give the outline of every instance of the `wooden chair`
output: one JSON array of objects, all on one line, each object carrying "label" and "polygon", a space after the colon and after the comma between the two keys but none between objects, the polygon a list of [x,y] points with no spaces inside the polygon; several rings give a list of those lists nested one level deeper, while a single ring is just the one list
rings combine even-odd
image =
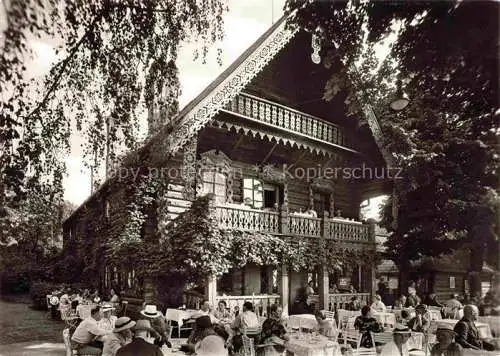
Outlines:
[{"label": "wooden chair", "polygon": [[375,341],[371,332],[370,335],[372,344],[372,348],[365,348],[361,347],[361,342],[362,336],[360,333],[357,342],[357,346],[356,350],[353,350],[353,356],[377,356],[377,352],[375,344]]},{"label": "wooden chair", "polygon": [[256,356],[255,352],[254,341],[253,339],[244,334],[242,336],[243,345],[240,351],[240,355],[243,356]]},{"label": "wooden chair", "polygon": [[335,319],[335,313],[332,311],[325,310],[321,310],[321,312],[325,315],[326,319],[336,320]]},{"label": "wooden chair", "polygon": [[73,309],[66,307],[60,309],[61,317],[62,320],[65,321],[66,325],[71,329],[76,329],[79,320],[79,316],[77,314]]},{"label": "wooden chair", "polygon": [[372,339],[375,343],[384,344],[393,341],[393,338],[392,334],[386,332],[376,333],[371,332],[371,335]]}]

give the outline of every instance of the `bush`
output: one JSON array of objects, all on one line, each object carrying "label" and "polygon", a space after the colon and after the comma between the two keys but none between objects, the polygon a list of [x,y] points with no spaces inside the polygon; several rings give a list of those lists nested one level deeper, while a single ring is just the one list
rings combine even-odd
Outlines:
[{"label": "bush", "polygon": [[47,310],[46,295],[50,294],[60,286],[54,283],[46,282],[33,282],[30,289],[30,297],[32,301],[32,305],[34,309],[39,310]]}]

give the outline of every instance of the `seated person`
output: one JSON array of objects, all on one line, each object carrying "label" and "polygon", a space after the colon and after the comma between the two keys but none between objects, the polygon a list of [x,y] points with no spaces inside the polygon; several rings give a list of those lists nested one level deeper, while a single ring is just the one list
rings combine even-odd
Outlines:
[{"label": "seated person", "polygon": [[458,294],[452,294],[450,298],[445,303],[445,317],[448,318],[454,318],[463,307],[462,303],[458,300]]},{"label": "seated person", "polygon": [[169,328],[163,315],[160,310],[158,312],[156,305],[149,305],[145,305],[143,310],[140,313],[148,319],[153,329],[151,333],[153,334],[155,340],[154,342],[156,346],[162,347],[164,343],[169,347],[171,347],[171,343],[169,341]]},{"label": "seated person", "polygon": [[433,346],[431,350],[431,356],[443,356],[441,355],[450,356],[462,356],[463,354],[462,348],[459,344],[455,342],[455,338],[456,334],[453,330],[453,327],[449,324],[444,323],[438,325],[436,333],[436,339],[438,343]]},{"label": "seated person", "polygon": [[217,335],[209,335],[204,338],[197,344],[195,348],[195,352],[197,356],[228,356],[228,351],[225,347],[224,339]]},{"label": "seated person", "polygon": [[357,317],[354,324],[355,329],[359,331],[362,335],[361,342],[361,347],[369,348],[373,347],[370,332],[382,332],[383,328],[380,322],[373,318],[372,313],[372,309],[368,306],[364,306],[361,310],[362,315]]},{"label": "seated person", "polygon": [[402,310],[401,313],[401,321],[400,319],[401,324],[407,326],[409,322],[411,319],[410,312],[409,314],[408,310]]},{"label": "seated person", "polygon": [[132,340],[132,333],[131,329],[136,325],[136,322],[132,320],[128,317],[122,317],[117,319],[115,326],[111,333],[108,334],[103,337],[103,351],[102,356],[115,356],[118,349],[131,342]]},{"label": "seated person", "polygon": [[101,311],[99,305],[91,310],[91,315],[80,323],[74,332],[71,338],[71,348],[78,350],[79,354],[94,355],[100,355],[102,352],[103,342],[96,339],[109,333],[109,331],[99,328],[98,322],[101,318]]},{"label": "seated person", "polygon": [[211,305],[209,301],[203,301],[203,303],[201,305],[199,315],[207,315],[210,317],[212,324],[220,323],[217,317],[215,317],[212,306]]},{"label": "seated person", "polygon": [[326,315],[321,311],[316,311],[315,314],[316,321],[318,322],[318,326],[317,330],[320,334],[330,338],[335,339],[338,333],[337,332],[336,327],[334,321],[330,319],[326,319]]},{"label": "seated person", "polygon": [[187,344],[183,345],[182,346],[181,350],[187,352],[193,353],[195,350],[195,346],[206,337],[212,335],[216,335],[213,325],[209,316],[207,315],[203,315],[196,318],[194,327],[189,337],[188,336]]},{"label": "seated person", "polygon": [[351,296],[351,301],[349,302],[347,306],[347,310],[356,311],[362,310],[361,309],[361,302],[358,296],[357,295],[352,297]]},{"label": "seated person", "polygon": [[376,294],[374,297],[373,302],[371,306],[372,309],[377,312],[384,312],[386,311],[386,307],[384,303],[382,302],[381,297],[380,295]]},{"label": "seated person", "polygon": [[98,326],[103,330],[108,330],[108,332],[112,332],[113,328],[114,329],[117,318],[116,316],[112,315],[112,312],[115,308],[110,304],[104,304],[101,308],[102,316],[101,318],[98,322]]},{"label": "seated person", "polygon": [[427,310],[427,306],[423,304],[420,304],[415,308],[416,316],[409,320],[408,325],[407,325],[410,329],[412,331],[426,333],[430,326],[430,320],[429,314]]},{"label": "seated person", "polygon": [[227,307],[227,305],[225,301],[221,300],[222,301],[219,301],[217,309],[214,312],[215,319],[216,318],[220,320],[226,320],[231,318],[231,314]]},{"label": "seated person", "polygon": [[444,305],[437,300],[437,295],[434,293],[430,293],[424,301],[424,305],[425,304],[429,306],[438,307],[442,308],[443,306]]},{"label": "seated person", "polygon": [[387,343],[383,347],[381,351],[380,356],[394,356],[398,355],[405,356],[409,356],[409,352],[408,341],[411,336],[411,331],[407,327],[400,325],[396,325],[393,331],[393,341]]},{"label": "seated person", "polygon": [[464,308],[464,315],[462,319],[456,324],[453,331],[457,334],[456,338],[456,342],[460,344],[464,348],[469,348],[479,350],[483,349],[484,350],[492,351],[496,348],[492,344],[485,340],[480,339],[478,330],[475,323],[479,314],[477,306],[471,305],[466,305]]},{"label": "seated person", "polygon": [[394,305],[394,309],[403,309],[405,307],[406,303],[406,297],[404,294],[397,298]]},{"label": "seated person", "polygon": [[138,320],[136,324],[133,329],[135,334],[134,339],[129,343],[117,350],[116,356],[137,356],[141,355],[156,356],[162,356],[164,355],[160,347],[149,342],[151,334],[153,330],[149,320]]},{"label": "seated person", "polygon": [[261,343],[267,345],[262,348],[262,353],[267,356],[282,355],[285,350],[284,344],[289,338],[287,334],[286,330],[282,322],[282,308],[275,304],[270,306],[270,316],[264,322],[262,326],[261,337]]},{"label": "seated person", "polygon": [[406,300],[405,307],[410,308],[415,308],[419,303],[420,305],[420,299],[414,290],[409,288],[409,292],[411,292],[408,296]]},{"label": "seated person", "polygon": [[[260,323],[258,317],[254,311],[254,307],[252,303],[247,301],[243,305],[243,310],[241,314],[237,316],[233,323],[231,327],[234,330],[235,334],[233,338],[233,343],[234,351],[237,353],[243,344],[241,335],[245,329],[250,328],[256,328],[260,327]],[[248,336],[257,339],[258,335],[250,335]]]}]

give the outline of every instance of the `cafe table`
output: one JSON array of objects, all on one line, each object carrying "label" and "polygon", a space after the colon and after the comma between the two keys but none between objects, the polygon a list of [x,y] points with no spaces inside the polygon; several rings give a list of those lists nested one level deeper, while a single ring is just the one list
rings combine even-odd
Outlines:
[{"label": "cafe table", "polygon": [[479,316],[478,318],[478,322],[484,323],[489,325],[492,333],[494,337],[500,337],[500,316]]},{"label": "cafe table", "polygon": [[290,333],[290,339],[284,344],[287,351],[292,353],[296,356],[341,356],[341,350],[338,342],[332,341],[325,336],[308,333],[302,333]]},{"label": "cafe table", "polygon": [[394,313],[388,312],[375,312],[374,314],[373,312],[373,317],[378,321],[385,326],[394,326],[396,323],[396,318]]},{"label": "cafe table", "polygon": [[494,351],[476,350],[463,348],[463,356],[500,356],[500,351]]},{"label": "cafe table", "polygon": [[309,329],[314,329],[318,327],[318,323],[314,315],[310,314],[299,314],[297,315],[290,315],[286,321],[286,326],[290,329],[302,329],[300,328]]}]

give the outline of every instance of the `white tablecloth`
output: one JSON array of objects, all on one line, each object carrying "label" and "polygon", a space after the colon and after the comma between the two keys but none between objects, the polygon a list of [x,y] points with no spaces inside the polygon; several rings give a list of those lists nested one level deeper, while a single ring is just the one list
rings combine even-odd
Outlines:
[{"label": "white tablecloth", "polygon": [[315,336],[303,334],[290,334],[291,337],[289,341],[285,343],[285,348],[296,356],[341,356],[340,346],[337,342],[331,341],[327,338],[321,335]]},{"label": "white tablecloth", "polygon": [[500,356],[500,351],[487,351],[481,350],[465,349],[464,347],[463,352],[463,356]]},{"label": "white tablecloth", "polygon": [[[423,350],[424,340],[424,333],[412,332],[409,340],[408,341],[408,349],[414,349]],[[373,333],[374,341],[378,344],[384,344],[390,341],[392,341],[393,337],[393,332],[389,331],[378,333]]]},{"label": "white tablecloth", "polygon": [[339,322],[344,320],[344,318],[356,317],[361,315],[361,311],[353,311],[342,309],[338,309],[337,313]]},{"label": "white tablecloth", "polygon": [[91,309],[96,305],[88,304],[78,304],[76,308],[76,312],[80,319],[85,319],[91,316]]},{"label": "white tablecloth", "polygon": [[184,320],[188,320],[192,318],[194,316],[201,313],[201,312],[197,310],[193,310],[167,309],[165,317],[167,321],[168,320],[176,321],[180,327],[184,324]]},{"label": "white tablecloth", "polygon": [[396,321],[395,314],[390,312],[375,312],[377,313],[373,313],[373,317],[376,319],[385,326],[388,325],[392,325],[393,327],[396,323]]},{"label": "white tablecloth", "polygon": [[317,328],[318,324],[314,315],[310,314],[301,314],[297,315],[290,315],[286,323],[288,328],[301,328],[312,329]]},{"label": "white tablecloth", "polygon": [[495,337],[500,337],[500,316],[479,316],[478,318],[478,322],[484,323],[489,325],[491,330],[491,331]]},{"label": "white tablecloth", "polygon": [[[492,335],[490,327],[488,324],[479,322],[475,322],[475,324],[477,328],[479,333],[479,337],[482,339],[488,339],[492,338]],[[432,324],[434,327],[438,324],[446,323],[453,326],[453,327],[457,324],[459,320],[451,319],[444,319],[437,321],[433,321]]]}]

